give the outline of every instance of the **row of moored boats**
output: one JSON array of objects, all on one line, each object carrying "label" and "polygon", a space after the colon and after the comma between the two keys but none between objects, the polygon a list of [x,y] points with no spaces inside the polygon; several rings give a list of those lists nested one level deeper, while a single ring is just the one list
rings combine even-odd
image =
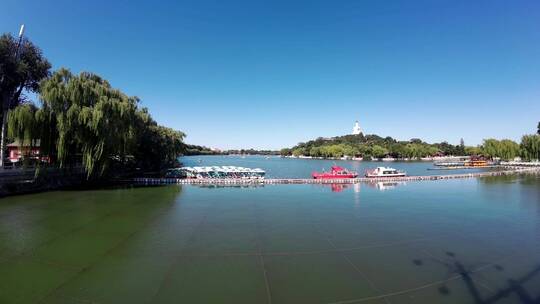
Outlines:
[{"label": "row of moored boats", "polygon": [[213,179],[225,179],[229,178],[238,179],[264,179],[265,171],[259,168],[254,169],[250,168],[233,166],[197,166],[195,167],[183,167],[171,169],[168,170],[165,177],[174,178],[184,178]]},{"label": "row of moored boats", "polygon": [[[184,167],[169,169],[164,177],[171,178],[186,178],[209,179],[226,179],[230,178],[235,179],[263,179],[266,172],[259,168],[252,169],[252,168],[229,166],[198,166],[194,167]],[[339,166],[332,166],[330,171],[326,172],[315,172],[311,174],[314,179],[341,179],[356,178],[359,176],[357,172],[348,170]],[[405,172],[388,167],[379,167],[365,171],[365,176],[369,178],[392,177],[401,177],[406,176]]]},{"label": "row of moored boats", "polygon": [[[332,166],[331,171],[327,172],[316,172],[312,173],[312,177],[316,179],[337,179],[356,178],[359,176],[357,172],[348,170],[342,167],[338,166]],[[377,168],[367,170],[364,176],[370,178],[393,177],[402,177],[406,176],[406,172],[398,170],[393,168],[387,167],[375,167]]]}]

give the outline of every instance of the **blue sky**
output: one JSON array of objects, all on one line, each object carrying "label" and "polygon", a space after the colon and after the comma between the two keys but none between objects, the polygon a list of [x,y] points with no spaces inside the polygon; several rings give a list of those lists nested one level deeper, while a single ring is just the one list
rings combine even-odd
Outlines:
[{"label": "blue sky", "polygon": [[91,71],[101,75],[128,94],[139,96],[158,122],[188,133],[187,142],[221,148],[281,148],[321,136],[326,137],[350,133],[355,120],[359,120],[365,132],[403,139],[418,137],[430,142],[445,140],[455,144],[463,137],[466,144],[474,145],[489,137],[519,139],[522,134],[535,132],[540,114],[540,1],[318,1],[226,1],[214,0],[142,2],[136,1],[36,1],[4,0],[0,12],[0,31],[16,33],[21,22],[26,24],[28,37],[41,47],[55,68],[68,67],[74,72]]}]

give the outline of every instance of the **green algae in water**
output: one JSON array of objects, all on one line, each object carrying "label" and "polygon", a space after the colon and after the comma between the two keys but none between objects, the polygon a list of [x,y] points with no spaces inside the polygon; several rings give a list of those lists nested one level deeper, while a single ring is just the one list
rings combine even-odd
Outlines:
[{"label": "green algae in water", "polygon": [[527,176],[441,181],[415,182],[387,186],[362,184],[343,187],[320,185],[271,185],[255,188],[174,186],[86,191],[60,191],[0,199],[0,303],[353,303],[357,301],[368,303],[528,303],[527,299],[537,300],[540,295],[540,178]]}]

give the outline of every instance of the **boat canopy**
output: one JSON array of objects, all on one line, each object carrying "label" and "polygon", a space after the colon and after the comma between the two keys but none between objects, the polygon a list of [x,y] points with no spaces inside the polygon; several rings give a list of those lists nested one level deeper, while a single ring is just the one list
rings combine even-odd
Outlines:
[{"label": "boat canopy", "polygon": [[386,167],[377,167],[376,169],[379,171],[399,171],[395,169],[394,168]]},{"label": "boat canopy", "polygon": [[[180,173],[177,175],[192,178],[261,178],[265,175],[265,171],[260,168],[251,168],[231,166],[195,166],[193,167],[184,167],[172,169],[169,171],[174,171]],[[172,172],[170,175],[174,175]]]}]

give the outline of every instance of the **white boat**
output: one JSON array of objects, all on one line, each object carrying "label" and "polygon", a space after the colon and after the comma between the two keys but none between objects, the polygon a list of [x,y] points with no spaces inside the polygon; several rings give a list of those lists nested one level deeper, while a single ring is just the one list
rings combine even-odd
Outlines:
[{"label": "white boat", "polygon": [[227,179],[231,178],[238,179],[264,179],[265,171],[259,168],[252,169],[250,168],[230,166],[211,166],[203,167],[198,166],[194,167],[185,167],[169,169],[165,177],[175,178],[179,178],[218,179]]},{"label": "white boat", "polygon": [[407,174],[403,171],[388,167],[378,167],[376,168],[371,170],[367,170],[365,176],[368,177],[374,178],[381,177],[403,177]]}]

